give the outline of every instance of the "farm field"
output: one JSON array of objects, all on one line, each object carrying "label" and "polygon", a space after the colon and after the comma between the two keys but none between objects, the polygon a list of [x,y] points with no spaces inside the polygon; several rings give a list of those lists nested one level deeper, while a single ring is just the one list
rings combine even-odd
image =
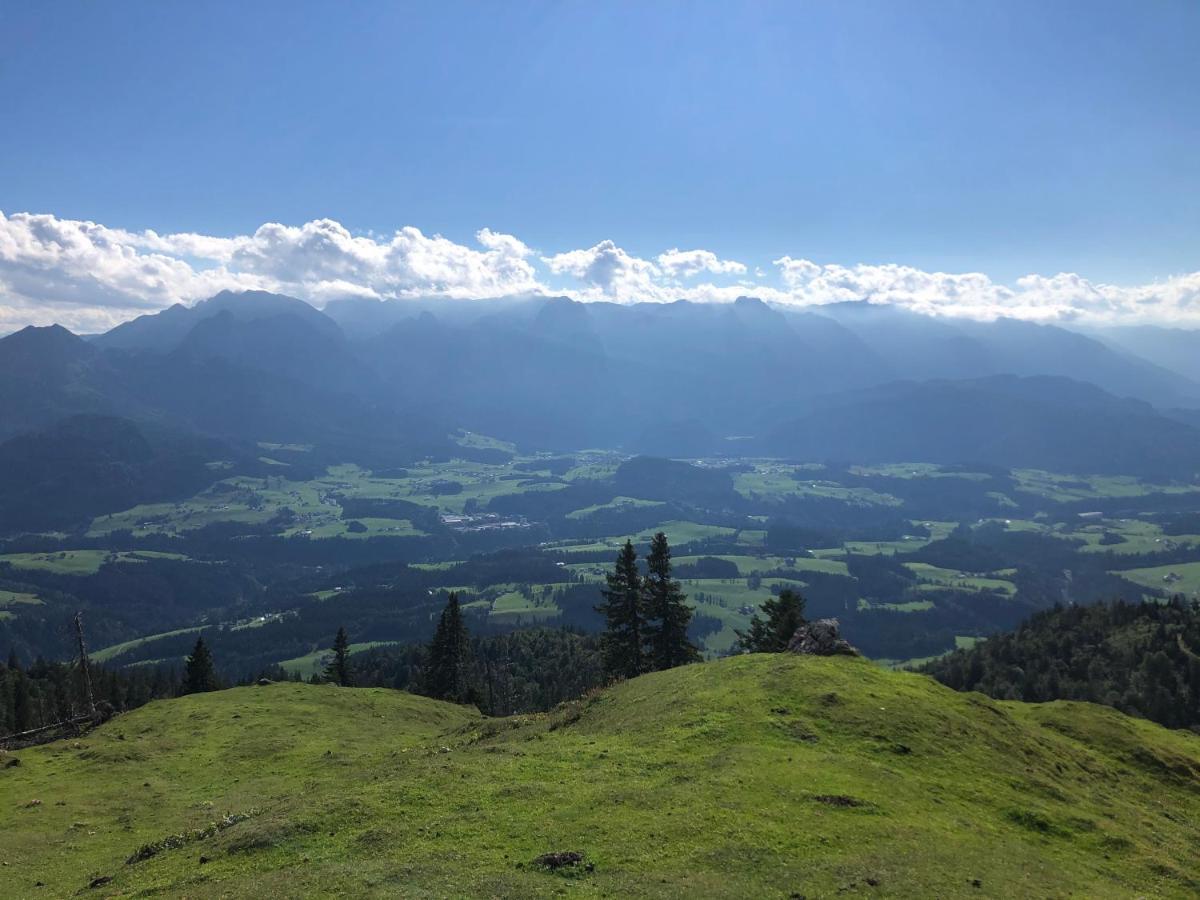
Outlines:
[{"label": "farm field", "polygon": [[90,654],[91,658],[97,662],[103,662],[116,657],[128,651],[162,639],[200,631],[203,626],[194,626],[146,636],[99,649]]},{"label": "farm field", "polygon": [[93,575],[106,563],[138,563],[153,559],[169,559],[184,562],[189,558],[182,554],[152,551],[115,551],[86,549],[82,550],[68,550],[40,553],[19,553],[0,555],[0,563],[8,563],[16,569],[32,569],[68,575]]},{"label": "farm field", "polygon": [[1073,475],[1029,469],[1014,469],[1013,474],[1018,483],[1018,490],[1059,502],[1068,502],[1091,499],[1124,498],[1134,498],[1153,493],[1173,494],[1198,492],[1200,487],[1193,485],[1154,485],[1132,476],[1108,475]]},{"label": "farm field", "polygon": [[[845,576],[849,575],[846,563],[840,560],[806,557],[801,556],[793,557],[734,555],[715,554],[714,558],[733,563],[737,566],[739,575],[744,576],[755,574],[761,574],[780,569],[823,572],[828,574]],[[673,558],[676,565],[694,564],[704,557],[696,556],[681,556]]]},{"label": "farm field", "polygon": [[904,563],[905,567],[911,571],[921,583],[922,590],[937,589],[949,589],[999,592],[1009,596],[1015,595],[1016,587],[1011,581],[972,573],[966,573],[955,570],[940,568],[922,563]]},{"label": "farm field", "polygon": [[645,500],[630,497],[618,496],[608,503],[595,505],[575,510],[567,514],[567,518],[573,520],[585,520],[599,512],[623,510],[633,508],[650,508],[666,506],[665,502]]},{"label": "farm field", "polygon": [[753,471],[736,473],[734,480],[735,491],[750,499],[774,499],[792,497],[812,497],[830,499],[856,505],[886,507],[896,507],[902,505],[902,501],[892,495],[861,487],[846,487],[835,482],[821,479],[819,471],[814,471],[805,466],[791,466],[774,463],[760,463],[755,465]]},{"label": "farm field", "polygon": [[[306,655],[282,661],[278,664],[290,675],[299,675],[306,680],[317,674],[321,673],[332,658],[333,653],[331,648],[325,648],[316,650]],[[381,646],[390,646],[396,643],[387,641],[352,643],[348,645],[348,653],[355,653]]]},{"label": "farm field", "polygon": [[[144,539],[158,550],[209,540],[197,530],[221,522],[288,539],[291,572],[304,571],[304,541],[318,542],[328,577],[311,572],[298,593],[330,602],[361,587],[340,559],[401,560],[420,572],[448,572],[446,579],[418,579],[421,589],[457,590],[474,618],[486,613],[490,628],[589,622],[594,602],[571,585],[599,585],[626,537],[642,551],[657,530],[668,534],[677,567],[703,566],[704,557],[716,557],[729,571],[679,573],[699,613],[697,635],[707,656],[725,653],[761,603],[786,584],[802,589],[816,614],[841,616],[844,627],[876,648],[891,641],[899,652],[872,650],[878,656],[925,655],[933,644],[901,636],[936,630],[941,648],[953,634],[975,636],[991,633],[989,619],[1009,620],[994,602],[956,609],[958,592],[989,592],[1027,608],[1105,588],[1094,579],[1109,571],[1132,570],[1129,580],[1151,595],[1193,588],[1187,564],[1200,560],[1200,535],[1166,533],[1167,511],[1181,507],[1196,485],[1154,485],[1132,478],[1023,470],[985,473],[914,462],[849,467],[758,459],[697,460],[697,472],[680,471],[685,462],[621,469],[629,459],[617,453],[524,454],[481,435],[462,435],[459,443],[479,458],[420,461],[375,472],[359,464],[330,465],[318,476],[301,480],[295,455],[312,449],[261,446],[261,453],[296,465],[272,467],[260,476],[227,476],[181,502],[145,505],[94,518],[87,533],[91,546],[107,542],[113,551],[69,546],[53,552],[3,554],[13,591],[28,590],[19,573],[94,576],[106,562],[137,563],[155,554],[128,549]],[[1016,570],[1024,558],[1019,542],[999,555],[1012,568],[989,571],[921,555],[959,531],[957,541],[991,543],[999,533],[1046,542],[1038,552],[1053,561],[1032,596],[1018,596]],[[563,564],[553,576],[540,564],[540,583],[520,584],[501,570],[492,584],[451,571],[499,548],[519,548]],[[261,627],[286,609],[266,604],[247,622],[225,623],[230,628]],[[154,634],[197,626],[198,616],[154,622]],[[1119,499],[1118,513],[1080,516],[1081,509]],[[0,603],[8,625],[34,606]],[[679,493],[665,500],[658,478],[681,477]],[[353,636],[365,641],[373,637],[372,624]],[[1161,580],[1178,568],[1179,584]],[[1052,585],[1070,571],[1072,585]],[[892,613],[904,614],[902,625],[889,622]],[[972,514],[958,515],[959,497]],[[516,522],[502,535],[500,521]],[[347,622],[357,614],[347,600]],[[186,560],[184,552],[160,558]],[[857,557],[887,557],[870,563]]]},{"label": "farm field", "polygon": [[1163,591],[1169,595],[1180,594],[1189,597],[1200,598],[1200,562],[1189,562],[1170,565],[1124,570],[1115,570],[1111,573],[1142,587],[1153,588]]},{"label": "farm field", "polygon": [[41,605],[43,601],[35,594],[24,592],[17,592],[5,590],[0,590],[0,608],[25,605]]}]

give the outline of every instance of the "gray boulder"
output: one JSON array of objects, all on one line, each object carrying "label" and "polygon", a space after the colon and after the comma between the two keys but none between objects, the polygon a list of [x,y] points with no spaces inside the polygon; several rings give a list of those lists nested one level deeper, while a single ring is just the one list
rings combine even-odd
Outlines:
[{"label": "gray boulder", "polygon": [[859,652],[840,636],[839,624],[837,618],[825,618],[804,623],[796,630],[788,644],[788,652],[810,655],[840,655],[859,656]]}]

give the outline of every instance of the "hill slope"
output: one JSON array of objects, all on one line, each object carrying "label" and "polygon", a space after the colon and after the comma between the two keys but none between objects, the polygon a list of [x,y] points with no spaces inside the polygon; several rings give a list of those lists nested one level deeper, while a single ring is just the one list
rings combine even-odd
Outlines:
[{"label": "hill slope", "polygon": [[1171,728],[1200,728],[1200,659],[1192,649],[1200,646],[1200,607],[1179,597],[1167,602],[1125,603],[1058,607],[1035,614],[1014,632],[995,635],[970,647],[931,661],[922,670],[957,690],[975,690],[996,698],[1035,701],[1066,699],[1104,703],[1129,714],[1143,716]]},{"label": "hill slope", "polygon": [[[780,656],[741,657],[645,676],[545,716],[486,721],[469,711],[397,692],[279,684],[153,703],[80,740],[19,752],[20,766],[0,768],[0,805],[8,825],[0,835],[0,894],[6,897],[67,896],[106,876],[95,896],[551,896],[834,896],[841,889],[869,896],[1195,896],[1200,865],[1200,739],[1094,706],[1064,703],[1032,706],[955,693],[923,676],[885,671],[860,660]],[[139,847],[196,829],[231,813],[250,818],[126,864]],[[596,868],[564,877],[531,864],[540,853],[581,850]]]},{"label": "hill slope", "polygon": [[1163,415],[1145,402],[1116,397],[1088,383],[1055,376],[1003,376],[953,381],[900,382],[829,398],[821,407],[778,427],[768,442],[769,452],[799,459],[835,458],[876,462],[887,460],[918,459],[946,463],[966,462],[1078,472],[1131,473],[1160,478],[1193,478],[1200,449],[1200,431]]}]

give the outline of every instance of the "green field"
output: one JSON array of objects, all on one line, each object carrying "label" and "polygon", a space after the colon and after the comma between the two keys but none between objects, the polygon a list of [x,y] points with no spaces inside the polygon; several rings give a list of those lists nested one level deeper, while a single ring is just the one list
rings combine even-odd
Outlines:
[{"label": "green field", "polygon": [[97,662],[104,662],[117,657],[128,651],[158,640],[184,634],[197,632],[202,630],[203,626],[194,626],[156,634],[150,635],[102,648],[90,654],[91,659]]},{"label": "green field", "polygon": [[[735,563],[741,576],[761,574],[778,569],[790,569],[802,571],[815,571],[835,575],[848,576],[848,569],[844,561],[805,557],[795,557],[732,555],[715,555],[715,558]],[[702,558],[698,556],[683,556],[674,558],[675,565],[691,564]]]},{"label": "green field", "polygon": [[[331,648],[317,650],[305,655],[282,661],[279,665],[290,675],[298,674],[304,678],[309,678],[313,675],[324,672],[326,666],[332,658],[333,652]],[[393,646],[397,642],[389,641],[368,642],[352,643],[348,645],[348,653],[355,653],[381,646]]]},{"label": "green field", "polygon": [[661,501],[650,501],[630,497],[618,496],[608,503],[595,505],[575,510],[567,514],[567,518],[573,520],[583,520],[599,512],[614,511],[630,508],[650,508],[666,505]]},{"label": "green field", "polygon": [[16,606],[21,606],[40,605],[43,601],[34,593],[16,592],[5,590],[0,590],[0,608]]},{"label": "green field", "polygon": [[518,590],[504,591],[491,602],[490,618],[496,621],[517,621],[528,623],[555,618],[560,615],[560,609],[548,598],[554,587],[547,585],[548,590],[543,590],[541,586],[531,591],[533,595],[544,594],[545,598],[529,596]]},{"label": "green field", "polygon": [[93,575],[106,563],[138,563],[153,559],[170,559],[184,562],[189,558],[183,554],[149,551],[122,552],[89,549],[85,550],[67,550],[42,553],[20,553],[0,555],[0,563],[8,563],[18,569],[32,569],[67,575]]},{"label": "green field", "polygon": [[[0,803],[7,826],[0,834],[0,896],[321,897],[779,897],[1186,898],[1200,892],[1200,738],[1083,703],[1019,704],[954,693],[924,676],[887,671],[862,660],[742,656],[638,678],[548,714],[487,721],[472,711],[392,691],[281,684],[160,701],[119,718],[84,738],[18,752],[20,766],[0,769]],[[593,867],[555,875],[532,863],[540,853],[579,850]],[[179,843],[127,864],[137,849],[175,835]],[[228,815],[228,828],[203,829]],[[90,893],[89,882],[112,879]]]},{"label": "green field", "polygon": [[1189,562],[1154,567],[1112,571],[1111,573],[1143,587],[1156,588],[1163,591],[1168,595],[1182,594],[1189,597],[1200,596],[1200,562]]},{"label": "green field", "polygon": [[660,531],[666,534],[669,542],[675,548],[694,542],[715,539],[732,540],[738,531],[733,528],[686,521],[667,521],[632,535],[610,536],[590,541],[574,543],[556,543],[548,546],[547,549],[563,553],[611,551],[615,554],[628,538],[638,545],[648,544],[655,534]]},{"label": "green field", "polygon": [[511,453],[516,453],[516,446],[510,442],[503,441],[496,438],[468,431],[461,431],[452,437],[460,446],[481,449],[493,449]]},{"label": "green field", "polygon": [[901,501],[892,495],[860,487],[846,487],[835,482],[821,479],[819,471],[807,466],[799,466],[770,462],[756,463],[752,471],[735,473],[734,488],[746,498],[769,501],[794,497],[813,497],[838,500],[852,505],[890,507],[901,506]]},{"label": "green field", "polygon": [[922,589],[949,589],[973,591],[993,591],[1012,596],[1016,594],[1016,586],[1008,580],[935,567],[924,563],[905,563],[905,565],[921,583]]},{"label": "green field", "polygon": [[1117,498],[1134,498],[1153,493],[1178,494],[1200,491],[1200,486],[1192,484],[1151,484],[1132,476],[1078,475],[1048,472],[1031,469],[1013,469],[1013,475],[1018,484],[1018,490],[1058,502],[1071,502],[1079,500]]}]

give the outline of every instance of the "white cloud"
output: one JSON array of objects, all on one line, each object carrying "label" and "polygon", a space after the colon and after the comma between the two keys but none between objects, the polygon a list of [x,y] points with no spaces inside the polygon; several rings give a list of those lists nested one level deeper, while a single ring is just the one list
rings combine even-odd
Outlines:
[{"label": "white cloud", "polygon": [[226,289],[261,289],[291,294],[317,304],[345,295],[389,298],[418,295],[483,298],[541,290],[528,247],[514,237],[483,229],[476,234],[480,250],[407,226],[388,238],[355,236],[337,222],[324,218],[293,227],[268,222],[249,235],[227,238],[187,233],[160,235],[152,231],[136,233],[88,222],[21,213],[6,216],[0,211],[0,329],[52,318],[75,329],[90,331],[108,327],[132,316],[179,302],[191,303]]},{"label": "white cloud", "polygon": [[774,261],[788,290],[790,303],[814,305],[850,300],[897,305],[926,314],[986,319],[1009,317],[1045,322],[1087,322],[1096,325],[1139,322],[1200,327],[1200,272],[1183,275],[1146,285],[1125,287],[1092,282],[1076,273],[1060,273],[1053,276],[1029,275],[1018,279],[1014,287],[998,284],[982,273],[933,273],[901,265],[819,265],[807,260],[785,256]]},{"label": "white cloud", "polygon": [[753,268],[704,249],[670,249],[649,260],[633,255],[612,241],[540,256],[515,236],[481,228],[471,246],[405,226],[389,235],[356,234],[332,219],[318,219],[300,225],[264,224],[250,234],[230,236],[129,231],[45,214],[0,213],[0,334],[30,324],[58,322],[78,331],[101,331],[131,317],[178,302],[191,303],[226,289],[261,289],[290,294],[318,305],[340,297],[391,298],[425,296],[482,299],[516,294],[563,293],[581,300],[728,302],[746,294],[775,303],[808,306],[853,300],[896,305],[926,314],[991,319],[1002,315],[1043,322],[1146,322],[1200,327],[1200,271],[1130,288],[1093,282],[1077,274],[1028,275],[1007,286],[983,274],[930,272],[898,264],[842,266],[784,255],[774,261],[775,271]]},{"label": "white cloud", "polygon": [[743,274],[748,270],[744,264],[733,260],[723,260],[711,251],[699,249],[684,251],[674,248],[656,257],[659,267],[668,275],[678,277],[691,277],[704,272],[715,274]]},{"label": "white cloud", "polygon": [[662,273],[652,262],[630,255],[611,240],[604,240],[590,248],[574,250],[542,258],[552,274],[569,275],[590,286],[583,292],[590,297],[626,301],[637,299],[654,300],[661,299],[661,286],[658,281]]}]

